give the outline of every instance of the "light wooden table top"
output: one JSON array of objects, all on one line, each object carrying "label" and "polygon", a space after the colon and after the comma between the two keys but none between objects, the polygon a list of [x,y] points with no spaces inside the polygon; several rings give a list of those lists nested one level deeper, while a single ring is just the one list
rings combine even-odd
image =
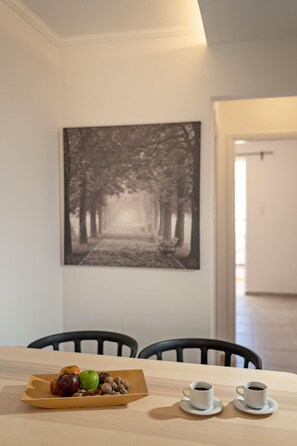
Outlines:
[{"label": "light wooden table top", "polygon": [[[110,446],[119,445],[161,446],[220,445],[227,446],[237,445],[297,446],[297,375],[288,373],[259,370],[232,368],[160,361],[103,356],[9,347],[0,347],[0,446],[52,446],[61,445],[65,446],[102,445]],[[150,396],[124,406],[103,408],[59,410],[36,408],[20,401],[29,377],[34,374],[57,373],[64,365],[77,364],[81,369],[112,370],[143,369]],[[249,380],[263,381],[268,385],[270,397],[278,402],[280,408],[272,415],[258,416],[247,414],[236,409],[232,402],[236,395],[235,387]],[[179,406],[183,388],[191,382],[199,380],[211,382],[215,389],[215,396],[221,399],[224,405],[223,411],[213,416],[202,417],[186,413]]]}]

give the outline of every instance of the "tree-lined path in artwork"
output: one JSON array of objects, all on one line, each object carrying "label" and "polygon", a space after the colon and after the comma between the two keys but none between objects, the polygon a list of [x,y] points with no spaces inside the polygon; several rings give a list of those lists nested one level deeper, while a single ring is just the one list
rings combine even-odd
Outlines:
[{"label": "tree-lined path in artwork", "polygon": [[112,266],[139,266],[157,268],[177,268],[198,269],[200,265],[199,250],[199,223],[200,191],[199,187],[200,165],[200,122],[187,123],[161,124],[106,127],[72,128],[64,128],[64,264],[86,264]]},{"label": "tree-lined path in artwork", "polygon": [[183,267],[172,254],[162,254],[159,249],[158,244],[152,235],[141,233],[137,234],[121,233],[112,233],[104,235],[100,241],[80,263],[80,265],[114,266],[152,268],[171,268],[182,269]]}]

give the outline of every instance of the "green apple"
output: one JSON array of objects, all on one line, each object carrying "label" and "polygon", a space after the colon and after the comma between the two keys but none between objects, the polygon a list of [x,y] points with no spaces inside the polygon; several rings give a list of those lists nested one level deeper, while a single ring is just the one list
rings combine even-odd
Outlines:
[{"label": "green apple", "polygon": [[99,377],[97,372],[93,370],[84,370],[84,371],[80,373],[79,378],[80,388],[86,390],[95,389],[98,387],[99,381]]}]

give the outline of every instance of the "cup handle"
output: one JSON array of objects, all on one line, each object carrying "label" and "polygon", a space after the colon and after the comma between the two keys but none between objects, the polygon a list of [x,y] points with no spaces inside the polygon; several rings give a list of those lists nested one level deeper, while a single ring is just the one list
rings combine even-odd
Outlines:
[{"label": "cup handle", "polygon": [[183,393],[185,396],[190,397],[190,393],[186,393],[189,392],[189,387],[185,387],[187,388],[184,388]]},{"label": "cup handle", "polygon": [[[242,386],[237,386],[236,389],[236,391],[239,395],[244,396],[244,392],[243,394],[244,390],[244,387]],[[242,391],[243,392],[240,391],[241,389]]]}]

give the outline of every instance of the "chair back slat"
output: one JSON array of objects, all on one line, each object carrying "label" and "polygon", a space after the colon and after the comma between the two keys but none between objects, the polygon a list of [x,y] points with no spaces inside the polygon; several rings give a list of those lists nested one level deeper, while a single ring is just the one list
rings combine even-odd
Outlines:
[{"label": "chair back slat", "polygon": [[81,340],[79,339],[75,339],[74,342],[74,351],[77,352],[81,352]]},{"label": "chair back slat", "polygon": [[98,354],[103,355],[104,353],[104,343],[102,339],[98,339],[97,344],[98,342],[97,353]]},{"label": "chair back slat", "polygon": [[205,346],[201,346],[200,351],[201,349],[201,364],[207,364],[208,360],[208,348]]},{"label": "chair back slat", "polygon": [[226,351],[225,354],[224,365],[227,366],[231,366],[231,353],[230,351]]},{"label": "chair back slat", "polygon": [[177,362],[183,362],[183,348],[181,347],[177,347],[176,350],[177,356],[176,354],[177,358]]},{"label": "chair back slat", "polygon": [[119,342],[117,348],[117,356],[122,356],[123,346],[123,344]]},{"label": "chair back slat", "polygon": [[163,359],[162,356],[162,352],[157,352],[156,354],[157,360],[162,360]]}]

